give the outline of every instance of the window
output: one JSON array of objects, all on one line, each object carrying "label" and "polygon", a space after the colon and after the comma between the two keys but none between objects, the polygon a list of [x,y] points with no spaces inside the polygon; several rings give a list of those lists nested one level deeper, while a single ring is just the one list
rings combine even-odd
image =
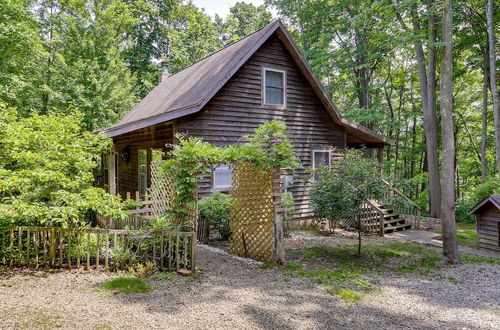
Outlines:
[{"label": "window", "polygon": [[216,189],[222,189],[231,187],[232,183],[232,171],[230,166],[226,164],[221,164],[216,166],[215,166],[213,170],[213,188]]},{"label": "window", "polygon": [[264,104],[275,105],[285,105],[285,72],[277,70],[264,69]]},{"label": "window", "polygon": [[140,196],[144,196],[146,194],[147,188],[147,178],[148,174],[147,157],[147,149],[139,149],[138,152],[138,189]]},{"label": "window", "polygon": [[331,164],[331,151],[329,150],[313,150],[312,169],[316,169],[322,166],[330,166]]}]

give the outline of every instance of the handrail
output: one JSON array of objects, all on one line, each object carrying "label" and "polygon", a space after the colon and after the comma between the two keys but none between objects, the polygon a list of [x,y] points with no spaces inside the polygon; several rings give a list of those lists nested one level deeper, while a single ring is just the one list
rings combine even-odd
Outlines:
[{"label": "handrail", "polygon": [[387,186],[392,189],[393,193],[394,192],[401,197],[406,201],[410,203],[420,211],[424,210],[422,208],[412,200],[406,196],[396,188],[390,183],[384,179],[382,178],[381,177],[381,181]]},{"label": "handrail", "polygon": [[[365,199],[364,202],[365,203],[371,208],[375,210],[378,214],[379,218],[379,232],[380,236],[384,236],[384,218],[385,214],[384,213],[379,207],[372,203],[369,199]],[[358,189],[356,187],[349,183],[346,184],[352,189],[356,191],[358,191]],[[360,218],[362,215],[363,214],[360,214]],[[360,225],[361,227],[361,222]]]}]

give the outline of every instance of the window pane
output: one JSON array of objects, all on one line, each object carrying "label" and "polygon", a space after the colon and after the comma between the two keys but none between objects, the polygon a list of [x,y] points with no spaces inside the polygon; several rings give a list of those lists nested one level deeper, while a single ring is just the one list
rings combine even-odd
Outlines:
[{"label": "window pane", "polygon": [[219,165],[215,167],[213,173],[214,183],[214,187],[228,187],[232,185],[232,172],[230,167],[231,166],[223,164],[225,165]]},{"label": "window pane", "polygon": [[283,88],[283,73],[281,72],[269,71],[265,71],[266,77],[265,82],[266,80],[266,87],[276,87]]},{"label": "window pane", "polygon": [[314,169],[318,168],[322,166],[326,166],[330,165],[330,153],[327,151],[315,151],[313,152],[314,158]]},{"label": "window pane", "polygon": [[265,103],[268,104],[284,104],[283,97],[283,89],[275,88],[271,87],[267,87],[266,90],[266,96]]}]

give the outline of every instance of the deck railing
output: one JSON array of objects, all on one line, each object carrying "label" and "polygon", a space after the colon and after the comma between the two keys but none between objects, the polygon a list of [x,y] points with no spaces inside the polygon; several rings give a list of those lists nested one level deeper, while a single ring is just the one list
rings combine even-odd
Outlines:
[{"label": "deck railing", "polygon": [[74,229],[39,227],[12,227],[5,230],[0,231],[0,263],[6,266],[24,266],[32,268],[46,267],[53,268],[83,268],[87,269],[105,267],[113,270],[124,269],[149,262],[153,262],[161,270],[171,270],[188,269],[194,271],[196,260],[195,254],[196,234],[192,232],[176,232],[164,230],[154,230],[150,231],[99,229],[86,228]]},{"label": "deck railing", "polygon": [[420,219],[422,215],[422,208],[384,179],[382,179],[382,183],[388,188],[384,190],[382,198],[382,202],[392,209],[394,210],[394,212],[405,218],[412,223],[414,228],[420,228]]}]

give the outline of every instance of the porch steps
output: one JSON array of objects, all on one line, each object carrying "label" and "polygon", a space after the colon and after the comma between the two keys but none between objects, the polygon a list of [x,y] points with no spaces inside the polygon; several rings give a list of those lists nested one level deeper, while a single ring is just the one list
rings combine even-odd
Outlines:
[{"label": "porch steps", "polygon": [[384,232],[385,234],[399,231],[408,230],[412,228],[411,224],[406,222],[406,219],[401,217],[399,214],[395,214],[393,210],[389,208],[385,205],[377,201],[371,201],[374,205],[378,207],[384,214]]}]

